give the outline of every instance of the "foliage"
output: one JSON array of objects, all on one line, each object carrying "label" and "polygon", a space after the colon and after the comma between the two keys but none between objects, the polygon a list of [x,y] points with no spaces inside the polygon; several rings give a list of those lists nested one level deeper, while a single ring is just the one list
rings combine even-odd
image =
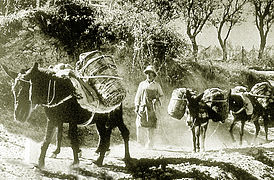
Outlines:
[{"label": "foliage", "polygon": [[55,8],[51,8],[47,10],[39,10],[33,13],[31,19],[32,22],[38,25],[38,26],[43,33],[49,37],[57,39],[65,49],[69,55],[76,55],[80,54],[79,51],[88,50],[98,48],[103,44],[102,38],[107,36],[105,35],[99,24],[95,24],[96,12],[95,8],[87,7],[79,3],[75,3],[71,1],[60,1]]}]

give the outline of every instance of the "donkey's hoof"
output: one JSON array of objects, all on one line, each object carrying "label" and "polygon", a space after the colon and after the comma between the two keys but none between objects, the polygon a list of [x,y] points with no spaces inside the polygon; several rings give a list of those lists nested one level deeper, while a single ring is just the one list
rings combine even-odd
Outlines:
[{"label": "donkey's hoof", "polygon": [[102,160],[95,160],[97,161],[93,161],[93,163],[100,167],[101,167],[103,163]]},{"label": "donkey's hoof", "polygon": [[74,169],[79,167],[79,162],[77,163],[73,162],[70,166],[70,168]]},{"label": "donkey's hoof", "polygon": [[57,154],[53,153],[52,154],[50,157],[53,158],[57,158]]},{"label": "donkey's hoof", "polygon": [[81,149],[78,153],[78,157],[81,158],[82,157],[82,153]]},{"label": "donkey's hoof", "polygon": [[37,167],[38,168],[43,169],[45,166],[45,162],[43,161],[39,161]]}]

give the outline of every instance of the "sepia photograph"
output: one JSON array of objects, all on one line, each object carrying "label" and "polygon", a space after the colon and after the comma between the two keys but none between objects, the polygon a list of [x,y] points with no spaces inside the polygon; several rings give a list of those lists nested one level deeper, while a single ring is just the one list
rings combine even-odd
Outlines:
[{"label": "sepia photograph", "polygon": [[274,180],[274,0],[0,0],[0,180],[136,180]]}]

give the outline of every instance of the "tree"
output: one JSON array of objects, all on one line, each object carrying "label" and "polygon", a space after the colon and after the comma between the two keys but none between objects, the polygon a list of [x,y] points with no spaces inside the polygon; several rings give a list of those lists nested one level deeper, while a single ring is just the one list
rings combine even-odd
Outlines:
[{"label": "tree", "polygon": [[201,32],[204,26],[209,19],[217,5],[215,0],[199,0],[201,1],[195,0],[186,0],[181,2],[181,9],[183,13],[183,17],[187,25],[187,34],[190,40],[192,45],[193,55],[195,60],[197,60],[198,48],[197,40],[196,39],[197,35]]},{"label": "tree", "polygon": [[233,27],[241,23],[244,19],[242,18],[243,12],[243,8],[247,1],[248,0],[221,0],[218,8],[210,20],[212,24],[216,27],[218,39],[220,45],[222,49],[223,56],[223,60],[226,61],[227,59],[227,41]]},{"label": "tree", "polygon": [[256,26],[259,32],[260,38],[260,45],[258,59],[262,59],[263,57],[266,44],[267,36],[272,25],[273,25],[274,19],[274,1],[272,0],[251,0],[252,3],[254,7],[255,21]]}]

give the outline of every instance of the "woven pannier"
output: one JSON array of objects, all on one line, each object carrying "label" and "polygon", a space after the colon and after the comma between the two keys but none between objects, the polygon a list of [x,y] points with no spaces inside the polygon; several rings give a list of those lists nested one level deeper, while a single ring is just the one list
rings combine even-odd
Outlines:
[{"label": "woven pannier", "polygon": [[185,97],[186,91],[188,89],[184,88],[178,88],[173,91],[172,96],[169,103],[168,108],[168,114],[172,117],[178,120],[182,120],[180,119],[184,116],[186,109],[187,102]]},{"label": "woven pannier", "polygon": [[274,87],[268,82],[262,82],[254,85],[251,89],[250,94],[255,97],[258,101],[264,108],[270,103],[274,101]]},{"label": "woven pannier", "polygon": [[121,78],[119,78],[118,73],[117,67],[112,57],[105,55],[101,55],[101,53],[97,51],[92,51],[94,52],[81,53],[79,63],[77,64],[77,68],[80,73],[83,77],[84,80],[88,82],[88,84],[94,88],[98,94],[99,97],[104,106],[109,107],[116,106],[120,104],[124,100],[126,96],[126,91],[122,85]]}]

